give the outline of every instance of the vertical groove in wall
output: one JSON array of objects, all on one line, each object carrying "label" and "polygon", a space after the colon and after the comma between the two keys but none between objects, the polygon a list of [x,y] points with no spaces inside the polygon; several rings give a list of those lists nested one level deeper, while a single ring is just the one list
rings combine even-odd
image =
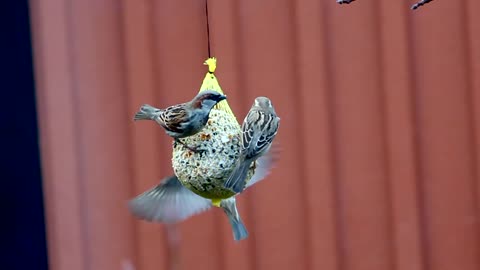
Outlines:
[{"label": "vertical groove in wall", "polygon": [[[86,270],[91,270],[92,264],[90,246],[90,235],[88,227],[89,221],[89,209],[85,207],[84,208],[86,199],[85,197],[86,191],[85,183],[83,180],[85,177],[84,173],[86,168],[84,162],[83,141],[82,143],[81,133],[79,129],[79,125],[74,125],[75,143],[75,148],[77,155],[77,170],[78,180],[77,184],[78,192],[78,197],[80,201],[79,205],[79,212],[81,217],[82,241],[82,245],[84,257],[85,267]],[[73,11],[73,3],[69,1],[65,1],[65,6],[66,10],[65,12],[67,20],[65,26],[69,29],[66,35],[67,39],[68,51],[70,60],[71,78],[72,85],[71,83],[73,113],[73,117],[72,121],[76,123],[80,123],[81,108],[80,107],[78,95],[79,91],[78,86],[78,78],[77,76],[78,72],[76,68],[77,63],[74,51],[75,41],[75,33],[76,33],[73,21],[75,15]]]},{"label": "vertical groove in wall", "polygon": [[[304,206],[308,206],[308,199],[306,190],[311,187],[307,187],[305,161],[304,149],[309,146],[305,145],[305,140],[296,139],[294,142],[296,146],[294,155],[296,156],[297,164],[300,164],[297,177],[300,186],[299,191],[300,192],[299,196],[301,199]],[[298,19],[296,15],[297,10],[295,1],[289,1],[288,7],[289,6],[290,31],[285,34],[290,36],[291,43],[290,62],[293,63],[292,67],[299,67],[299,36],[295,25],[299,25]],[[303,207],[298,210],[302,212],[302,226],[303,258],[305,269],[312,269],[312,258],[311,250],[308,248],[312,246],[309,229],[311,221],[308,207]],[[291,103],[292,108],[302,108],[303,104],[302,99],[297,96],[302,95],[308,95],[308,93],[304,93],[304,89],[299,84],[300,79],[299,68],[293,68],[292,73],[292,79],[297,87],[290,88],[291,93],[290,93],[292,104]],[[296,113],[298,121],[295,121],[295,129],[304,131],[309,129],[308,128],[301,119],[309,118],[309,116],[303,114],[303,110],[298,109],[293,111]]]},{"label": "vertical groove in wall", "polygon": [[416,164],[414,150],[412,114],[411,78],[409,70],[408,31],[406,22],[407,16],[411,11],[404,8],[403,3],[386,3],[379,5],[383,18],[381,28],[380,26],[382,45],[383,78],[386,115],[385,124],[387,128],[388,153],[388,161],[386,165],[389,172],[389,179],[391,202],[391,219],[393,239],[392,243],[395,248],[392,260],[397,270],[421,270],[423,266],[420,244],[420,232],[418,214],[418,202],[415,195],[417,191],[417,179],[415,179],[415,170]]},{"label": "vertical groove in wall", "polygon": [[[129,87],[128,89],[129,82],[128,71],[127,50],[126,46],[127,42],[126,37],[126,33],[124,19],[125,6],[122,0],[115,5],[116,11],[115,16],[118,33],[117,33],[119,48],[117,57],[120,59],[120,79],[122,82],[123,88],[119,90],[122,94],[120,95],[123,100],[122,108],[129,108]],[[128,163],[127,176],[127,184],[129,191],[135,190],[134,177],[135,174],[133,164],[134,164],[133,137],[129,130],[127,121],[130,119],[128,111],[123,111],[123,115],[120,114],[119,117],[122,117],[127,123],[124,124],[122,132],[125,134],[125,144],[124,148],[125,154],[128,158],[127,165]],[[121,262],[124,268],[128,264],[138,265],[138,259],[139,257],[138,252],[140,248],[136,239],[137,228],[137,224],[131,218],[128,222],[130,223],[130,230],[127,237],[128,241],[134,247],[130,247],[133,257],[131,260]],[[128,212],[128,207],[124,209]],[[127,195],[131,196],[131,192]]]},{"label": "vertical groove in wall", "polygon": [[[473,65],[474,58],[473,54],[472,37],[469,30],[472,25],[469,24],[468,1],[464,1],[460,3],[461,7],[461,18],[463,26],[462,31],[464,47],[463,51],[465,60],[467,73],[466,76],[467,105],[470,142],[471,147],[469,147],[471,159],[472,177],[471,181],[473,202],[474,203],[473,207],[476,213],[473,222],[480,223],[480,217],[479,178],[479,174],[480,174],[478,165],[479,159],[478,152],[478,131],[475,123],[478,121],[478,116],[475,109],[475,93]],[[476,226],[476,253],[480,252],[480,226]],[[480,259],[477,255],[476,262],[477,267],[480,267]]]},{"label": "vertical groove in wall", "polygon": [[[158,33],[157,28],[162,27],[155,18],[158,17],[157,11],[159,10],[159,1],[153,0],[147,0],[150,12],[148,17],[150,22],[149,26],[149,30],[151,37],[151,53],[152,65],[151,63],[153,78],[153,91],[152,102],[158,103],[160,107],[165,107],[166,103],[160,102],[162,99],[164,90],[160,82],[164,77],[159,67],[160,63],[159,62],[159,52],[162,47],[158,41]],[[172,250],[172,246],[169,244],[168,235],[168,229],[165,225],[162,230],[157,230],[157,233],[162,234],[163,244],[162,242],[165,252],[165,257],[164,267],[169,267],[176,262],[173,261],[179,258],[180,254],[172,254],[172,252],[179,253],[179,250]],[[157,153],[161,153],[163,145],[157,142],[154,147],[155,147]],[[159,155],[159,164],[163,164],[167,160],[163,160],[162,155]],[[167,177],[166,173],[161,173],[161,178]],[[161,165],[160,170],[166,167],[165,165]],[[172,231],[172,226],[170,229],[170,234]],[[160,135],[166,136],[166,134],[162,134]],[[172,225],[176,227],[180,225]]]},{"label": "vertical groove in wall", "polygon": [[325,49],[324,53],[326,61],[325,61],[327,95],[326,97],[328,106],[329,137],[331,141],[329,148],[329,150],[332,162],[332,178],[331,180],[333,189],[332,194],[333,201],[332,204],[335,209],[334,222],[336,226],[336,240],[337,264],[338,270],[348,270],[345,262],[348,256],[345,245],[345,221],[343,217],[344,213],[344,204],[342,200],[342,193],[340,184],[339,167],[338,147],[339,143],[337,134],[336,113],[334,104],[336,99],[335,94],[337,87],[334,78],[335,69],[334,68],[334,60],[331,53],[332,47],[332,42],[333,38],[329,27],[331,24],[331,18],[327,3],[322,0],[322,10],[321,10],[323,21],[322,25],[324,35]]},{"label": "vertical groove in wall", "polygon": [[158,1],[154,0],[147,0],[149,13],[148,12],[149,28],[149,33],[152,37],[150,46],[151,50],[151,58],[152,63],[151,65],[152,69],[151,71],[153,75],[153,99],[156,103],[160,99],[157,93],[161,89],[159,81],[161,78],[160,70],[158,67],[159,63],[158,62],[159,57],[157,51],[160,47],[157,41],[155,28],[159,26],[155,22],[156,13],[155,11],[159,9],[156,6]]},{"label": "vertical groove in wall", "polygon": [[335,229],[333,218],[335,209],[333,207],[331,159],[328,116],[327,83],[327,77],[325,63],[326,55],[322,54],[325,50],[323,39],[325,35],[323,22],[325,21],[321,13],[322,2],[317,1],[297,1],[292,15],[294,19],[291,24],[295,31],[295,52],[293,56],[293,69],[297,75],[293,90],[298,92],[293,98],[299,100],[292,107],[299,112],[300,117],[297,121],[301,121],[298,135],[302,133],[302,139],[297,137],[295,141],[300,145],[294,149],[299,154],[300,172],[302,183],[301,189],[304,218],[305,234],[304,255],[307,269],[337,269]]},{"label": "vertical groove in wall", "polygon": [[[480,74],[480,29],[478,26],[480,25],[480,21],[476,11],[480,8],[480,2],[473,0],[468,0],[464,9],[468,33],[467,31],[468,52],[469,70],[470,74],[469,79],[470,87],[471,109],[473,129],[475,156],[475,175],[474,183],[475,191],[476,207],[477,213],[475,222],[480,224],[480,152],[480,76],[477,75]],[[480,226],[477,225],[477,252],[478,252],[480,241]],[[477,258],[477,268],[480,268],[480,263],[478,255]]]},{"label": "vertical groove in wall", "polygon": [[391,161],[389,153],[390,147],[388,140],[389,132],[387,123],[388,119],[387,99],[384,79],[385,77],[384,55],[385,51],[382,41],[382,28],[381,5],[384,4],[381,0],[377,0],[374,6],[375,12],[375,16],[372,18],[376,27],[375,32],[375,42],[378,56],[376,60],[377,68],[376,72],[378,81],[377,84],[378,91],[377,93],[378,97],[380,121],[381,139],[382,150],[384,173],[385,184],[384,189],[384,197],[387,204],[386,208],[385,216],[387,228],[387,239],[384,240],[389,243],[386,245],[389,246],[389,270],[396,270],[397,266],[395,263],[395,250],[394,233],[395,215],[393,205],[391,167]]},{"label": "vertical groove in wall", "polygon": [[[454,268],[473,269],[475,248],[474,233],[474,226],[469,220],[474,213],[470,182],[472,172],[468,141],[468,113],[465,106],[467,102],[465,62],[463,58],[460,12],[460,6],[449,2],[449,9],[439,9],[435,6],[437,13],[432,13],[432,8],[420,16],[415,16],[415,20],[418,24],[417,31],[414,35],[418,52],[416,65],[419,72],[418,83],[418,110],[422,160],[424,193],[427,217],[431,269],[447,269]],[[448,236],[450,231],[458,231],[456,240]],[[456,241],[463,241],[463,250],[456,248]],[[452,194],[464,194],[456,199]],[[448,17],[448,21],[441,19]]]},{"label": "vertical groove in wall", "polygon": [[410,13],[407,20],[406,20],[408,32],[408,47],[410,76],[410,84],[412,103],[412,120],[414,132],[414,151],[416,166],[415,165],[417,184],[418,182],[417,191],[417,200],[419,203],[418,208],[420,233],[421,237],[421,246],[423,261],[423,270],[431,270],[431,252],[428,225],[429,226],[426,207],[423,160],[423,156],[421,147],[422,145],[422,140],[420,135],[421,129],[420,123],[419,108],[420,107],[418,93],[418,74],[419,70],[416,67],[417,53],[415,50],[415,43],[414,36],[415,26]]}]

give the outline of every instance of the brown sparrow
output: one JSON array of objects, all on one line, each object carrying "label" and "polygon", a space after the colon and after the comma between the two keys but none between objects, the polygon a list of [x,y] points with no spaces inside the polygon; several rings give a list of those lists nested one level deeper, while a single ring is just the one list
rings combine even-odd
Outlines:
[{"label": "brown sparrow", "polygon": [[[156,186],[137,196],[128,203],[130,211],[138,218],[153,222],[175,223],[180,222],[194,215],[206,211],[212,207],[211,200],[200,196],[190,191],[187,187],[183,186],[176,176],[173,175],[164,179]],[[220,206],[227,216],[232,228],[234,240],[238,241],[248,237],[248,232],[237,210],[235,196],[220,201]],[[254,174],[248,183],[247,188],[264,179],[269,173],[276,159],[276,153],[269,153],[262,156],[256,162],[256,169]]]},{"label": "brown sparrow", "polygon": [[181,144],[193,151],[197,151],[193,147],[189,147],[178,139],[194,135],[203,129],[208,120],[211,109],[219,102],[226,99],[226,96],[215,91],[208,90],[200,92],[193,100],[188,102],[171,106],[164,109],[159,109],[145,103],[134,116],[134,120],[153,120],[163,127],[168,135],[174,138],[176,142]]},{"label": "brown sparrow", "polygon": [[228,179],[224,182],[224,187],[238,193],[244,189],[246,176],[252,162],[267,152],[270,148],[278,130],[280,118],[276,114],[271,102],[267,97],[257,97],[254,102],[242,125],[242,149],[236,165]]}]

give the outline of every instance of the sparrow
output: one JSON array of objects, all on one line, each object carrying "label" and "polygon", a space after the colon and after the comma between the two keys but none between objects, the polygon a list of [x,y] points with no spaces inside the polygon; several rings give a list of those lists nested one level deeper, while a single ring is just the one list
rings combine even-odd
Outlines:
[{"label": "sparrow", "polygon": [[339,4],[348,4],[356,0],[337,0],[336,2]]},{"label": "sparrow", "polygon": [[[411,6],[411,9],[414,10],[425,4],[429,3],[430,2],[434,0],[419,0],[418,2]],[[356,0],[337,0],[336,2],[339,4],[348,4]]]},{"label": "sparrow", "polygon": [[[172,175],[163,179],[158,185],[143,193],[128,202],[129,210],[137,217],[152,222],[160,222],[172,224],[180,222],[194,215],[206,211],[212,207],[211,200],[198,195],[183,186],[176,176]],[[227,217],[232,227],[233,237],[235,241],[239,241],[248,237],[248,232],[238,212],[234,196],[221,201],[220,205]],[[264,179],[269,173],[274,163],[275,153],[269,153],[257,159],[255,173],[247,184],[247,188]]]},{"label": "sparrow", "polygon": [[168,135],[175,139],[176,142],[183,145],[192,151],[196,152],[197,150],[193,147],[187,146],[178,139],[191,136],[201,131],[208,121],[210,112],[217,103],[227,98],[226,96],[218,92],[210,90],[200,92],[194,99],[188,102],[171,106],[164,109],[156,108],[148,104],[142,105],[140,109],[134,116],[134,121],[141,120],[153,120],[163,127]]},{"label": "sparrow", "polygon": [[257,159],[269,150],[276,135],[279,127],[280,118],[276,114],[270,99],[263,97],[257,97],[254,102],[242,125],[242,138],[241,145],[242,147],[240,155],[232,172],[228,179],[224,182],[224,187],[229,189],[236,193],[240,193],[244,189],[246,177],[251,164]]},{"label": "sparrow", "polygon": [[413,5],[412,5],[411,9],[414,10],[425,4],[429,3],[430,2],[434,0],[422,0],[420,1],[419,1]]}]

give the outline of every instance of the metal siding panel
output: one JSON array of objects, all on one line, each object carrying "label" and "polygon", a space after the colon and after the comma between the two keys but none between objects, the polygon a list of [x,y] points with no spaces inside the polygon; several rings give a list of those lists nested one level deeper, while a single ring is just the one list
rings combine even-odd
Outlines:
[{"label": "metal siding panel", "polygon": [[[468,58],[470,66],[469,72],[470,86],[471,110],[470,112],[473,116],[473,128],[475,156],[475,175],[474,184],[476,193],[475,196],[477,217],[476,215],[477,233],[477,246],[480,241],[480,226],[478,225],[480,222],[480,147],[480,70],[480,19],[478,16],[476,11],[480,10],[480,2],[470,0],[465,2],[464,13],[468,31],[467,35],[469,44],[467,44],[469,51]],[[477,261],[477,268],[480,268],[480,262]]]},{"label": "metal siding panel", "polygon": [[341,211],[339,228],[342,234],[341,246],[343,250],[343,269],[389,269],[393,268],[391,222],[390,216],[391,206],[388,180],[389,172],[386,161],[385,112],[382,89],[383,85],[383,71],[380,45],[378,11],[374,3],[364,3],[348,9],[337,9],[330,2],[331,10],[328,21],[330,26],[328,39],[332,64],[334,83],[333,87],[334,127],[338,143],[335,150],[338,171],[339,205],[337,211]]},{"label": "metal siding panel", "polygon": [[115,1],[82,1],[71,1],[66,9],[69,17],[70,34],[73,80],[74,116],[72,120],[75,124],[78,140],[76,144],[79,170],[78,174],[84,212],[82,216],[86,242],[86,269],[116,269],[130,265],[135,261],[133,221],[124,204],[131,194],[130,188],[131,172],[129,163],[130,153],[128,145],[129,138],[126,119],[128,115],[124,109],[127,103],[124,76],[124,67],[122,29],[120,23],[120,5]]},{"label": "metal siding panel", "polygon": [[304,175],[302,182],[304,186],[303,192],[305,197],[304,206],[306,210],[305,220],[306,230],[308,235],[306,244],[309,269],[339,269],[338,240],[336,219],[335,184],[336,178],[333,159],[333,147],[337,142],[331,128],[333,119],[331,101],[332,90],[331,65],[328,55],[328,47],[324,41],[327,37],[328,26],[325,15],[328,11],[322,1],[296,1],[295,23],[297,34],[297,46],[295,70],[298,70],[299,78],[294,89],[299,92],[297,97],[301,104],[296,108],[301,114],[302,130],[296,133],[304,138],[300,140],[302,152],[301,158]]},{"label": "metal siding panel", "polygon": [[425,203],[425,215],[430,251],[427,259],[431,269],[478,269],[478,226],[475,222],[476,214],[473,179],[474,175],[471,148],[472,138],[470,131],[470,116],[468,106],[468,89],[467,64],[465,52],[465,27],[462,23],[462,7],[456,3],[445,3],[441,5],[431,5],[419,16],[412,16],[415,57],[417,116],[420,145],[420,159],[423,195]]},{"label": "metal siding panel", "polygon": [[239,121],[243,120],[256,95],[270,96],[282,121],[277,141],[282,151],[277,165],[270,177],[238,198],[239,210],[251,236],[238,244],[233,241],[228,221],[220,209],[215,209],[171,227],[135,220],[125,206],[127,200],[156,184],[160,178],[171,174],[171,139],[154,123],[132,123],[133,114],[143,102],[163,107],[190,99],[198,90],[207,68],[201,64],[207,56],[205,1],[192,0],[90,1],[62,1],[44,0],[32,3],[34,43],[50,263],[53,269],[129,269],[129,262],[136,269],[287,269],[378,270],[478,269],[479,207],[478,163],[480,115],[476,105],[480,103],[480,24],[474,10],[480,8],[477,1],[470,0],[462,4],[438,0],[412,13],[402,2],[359,1],[341,7],[333,1],[257,1],[253,0],[209,1],[211,55],[219,58],[217,76]]},{"label": "metal siding panel", "polygon": [[426,251],[423,247],[424,231],[421,226],[418,181],[417,175],[418,171],[413,108],[414,104],[412,87],[413,81],[411,67],[411,50],[408,33],[408,16],[411,11],[404,8],[405,2],[380,2],[380,10],[383,19],[381,26],[384,92],[385,97],[388,158],[387,163],[389,170],[390,194],[392,201],[392,211],[390,215],[392,219],[394,239],[394,252],[395,270],[419,270],[424,268],[424,255]]},{"label": "metal siding panel", "polygon": [[[474,184],[476,193],[475,196],[477,212],[476,220],[477,226],[477,243],[480,243],[480,226],[477,225],[480,223],[480,155],[480,75],[480,19],[475,12],[480,9],[480,2],[470,0],[465,2],[464,13],[467,31],[467,49],[469,50],[467,55],[469,64],[470,94],[470,101],[471,111],[473,118],[472,131],[474,136],[473,140],[475,152],[475,165],[475,175]],[[476,267],[480,267],[480,262],[477,262],[478,266]]]}]

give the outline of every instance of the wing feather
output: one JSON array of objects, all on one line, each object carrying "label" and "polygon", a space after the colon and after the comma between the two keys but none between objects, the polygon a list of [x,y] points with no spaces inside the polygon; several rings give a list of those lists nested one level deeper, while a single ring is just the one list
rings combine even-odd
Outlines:
[{"label": "wing feather", "polygon": [[161,120],[162,120],[163,124],[162,126],[168,131],[177,133],[181,133],[183,131],[182,124],[184,123],[184,119],[188,119],[188,112],[185,108],[184,104],[179,104],[181,105],[177,105],[166,108],[160,116]]}]

